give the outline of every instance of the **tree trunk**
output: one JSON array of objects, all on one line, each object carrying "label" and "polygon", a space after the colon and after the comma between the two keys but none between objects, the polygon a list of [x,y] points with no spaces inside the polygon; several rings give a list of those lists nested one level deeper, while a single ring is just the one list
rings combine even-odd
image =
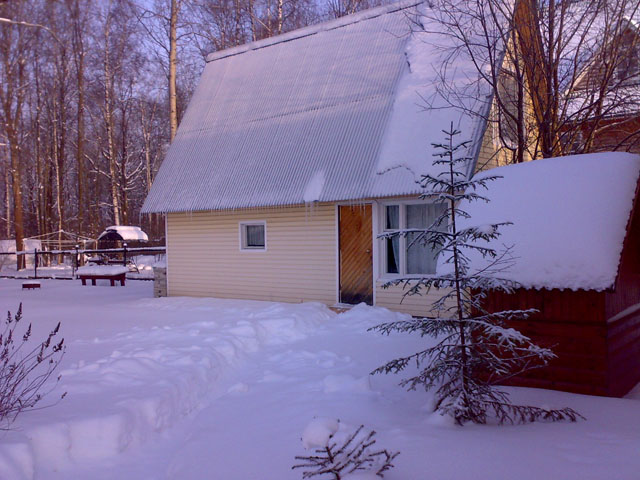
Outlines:
[{"label": "tree trunk", "polygon": [[283,25],[283,0],[277,0],[277,34],[281,34],[282,33]]},{"label": "tree trunk", "polygon": [[[17,141],[17,132],[12,129],[7,129],[10,144],[11,158],[11,165],[12,187],[14,214],[14,231],[15,235],[16,251],[20,251],[23,249],[24,227],[22,197],[22,186],[21,169],[20,152]],[[24,268],[24,255],[17,255],[17,269]]]},{"label": "tree trunk", "polygon": [[170,42],[169,57],[169,93],[170,115],[170,141],[173,141],[177,131],[178,126],[177,109],[177,82],[176,78],[177,58],[177,28],[179,8],[179,4],[178,0],[171,0],[170,26],[169,37]]},{"label": "tree trunk", "polygon": [[113,97],[113,74],[110,61],[110,39],[111,11],[108,11],[104,29],[105,44],[104,57],[104,118],[106,129],[109,168],[111,187],[111,197],[113,209],[113,221],[115,225],[121,225],[121,213],[118,188],[118,174],[115,145],[114,132]]},{"label": "tree trunk", "polygon": [[11,212],[12,208],[11,203],[11,172],[8,157],[7,155],[7,160],[5,168],[5,190],[6,197],[5,201],[6,211],[6,237],[7,239],[11,238],[11,217],[12,219]]},{"label": "tree trunk", "polygon": [[77,222],[78,233],[85,233],[86,225],[87,208],[86,195],[86,178],[84,154],[85,130],[84,114],[85,104],[85,84],[84,80],[85,56],[83,37],[84,30],[80,20],[80,9],[79,0],[75,0],[73,7],[72,14],[74,22],[73,41],[73,49],[76,72],[77,100],[76,113],[77,132],[75,156],[77,176]]}]

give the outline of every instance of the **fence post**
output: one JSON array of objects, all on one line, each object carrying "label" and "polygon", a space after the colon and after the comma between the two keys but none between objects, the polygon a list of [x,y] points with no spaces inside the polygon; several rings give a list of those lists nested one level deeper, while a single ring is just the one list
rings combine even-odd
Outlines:
[{"label": "fence post", "polygon": [[72,264],[72,279],[77,277],[76,276],[76,272],[78,267],[79,255],[79,245],[75,245],[75,251]]},{"label": "fence post", "polygon": [[123,266],[126,266],[127,264],[127,242],[123,243]]},{"label": "fence post", "polygon": [[38,249],[36,248],[34,248],[34,278],[37,279],[38,257]]}]

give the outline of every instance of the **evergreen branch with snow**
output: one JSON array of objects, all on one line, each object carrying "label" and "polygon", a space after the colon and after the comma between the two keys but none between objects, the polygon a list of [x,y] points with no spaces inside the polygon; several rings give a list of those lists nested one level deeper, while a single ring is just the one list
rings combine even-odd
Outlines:
[{"label": "evergreen branch with snow", "polygon": [[[420,184],[425,190],[421,197],[446,206],[446,210],[426,229],[408,229],[385,233],[384,237],[411,235],[412,244],[427,245],[437,253],[441,272],[420,278],[398,278],[383,286],[402,285],[405,295],[417,295],[437,291],[439,297],[424,317],[381,324],[370,329],[386,335],[394,333],[416,333],[423,337],[435,337],[436,344],[409,355],[393,359],[374,370],[373,374],[399,373],[414,363],[419,369],[417,374],[401,381],[401,386],[411,390],[422,388],[435,391],[435,410],[451,417],[460,425],[467,422],[486,423],[490,417],[500,423],[567,420],[575,421],[583,417],[570,408],[554,409],[512,405],[506,392],[499,389],[497,385],[529,370],[542,367],[555,357],[550,349],[536,345],[533,340],[514,328],[512,323],[525,320],[538,310],[528,309],[489,312],[483,307],[489,291],[513,292],[520,285],[504,276],[515,261],[508,246],[498,253],[489,242],[499,237],[501,228],[511,224],[507,222],[459,227],[458,223],[462,218],[469,224],[470,216],[463,208],[465,203],[489,200],[476,191],[489,189],[489,183],[502,177],[493,175],[467,179],[464,168],[470,159],[458,156],[457,152],[465,148],[468,142],[454,143],[454,138],[461,133],[452,126],[445,134],[446,143],[433,144],[439,151],[433,164],[447,167],[438,175],[424,175]],[[472,263],[471,257],[483,259],[482,266]]]}]

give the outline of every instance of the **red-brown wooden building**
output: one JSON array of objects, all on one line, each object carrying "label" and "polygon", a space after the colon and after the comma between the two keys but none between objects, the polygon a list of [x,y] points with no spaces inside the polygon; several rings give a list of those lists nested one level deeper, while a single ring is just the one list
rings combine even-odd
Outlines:
[{"label": "red-brown wooden building", "polygon": [[[514,322],[513,326],[542,346],[550,347],[557,356],[548,366],[529,371],[510,382],[516,385],[549,388],[579,393],[613,396],[623,396],[640,381],[640,216],[638,172],[640,157],[629,154],[613,154],[616,161],[612,161],[611,154],[595,154],[530,162],[531,179],[526,175],[514,178],[510,170],[526,167],[527,163],[495,169],[491,173],[505,175],[502,195],[490,195],[493,205],[481,206],[480,218],[493,211],[491,221],[505,210],[515,215],[513,230],[509,235],[508,242],[527,242],[525,236],[536,235],[536,242],[516,252],[516,260],[533,264],[517,267],[511,278],[524,286],[510,294],[493,291],[487,297],[485,306],[488,311],[536,308],[539,312],[524,321]],[[527,205],[503,208],[500,204],[509,198],[509,191],[517,204],[519,191],[530,199],[542,199],[539,211]],[[607,171],[632,164],[626,174],[607,178]],[[584,157],[585,172],[576,171],[574,177],[593,177],[589,182],[577,178],[572,182],[570,171],[580,169]],[[595,192],[590,191],[588,184],[601,181],[606,182]],[[604,170],[589,172],[597,161],[603,162]],[[557,175],[563,176],[563,183],[550,173],[556,170],[551,162],[558,162]],[[549,230],[535,233],[536,224],[543,229],[546,222]],[[603,209],[589,207],[590,200],[596,206],[604,200]],[[543,197],[561,195],[556,203]],[[540,162],[546,163],[539,171],[537,176],[535,166]],[[585,201],[584,209],[593,211],[580,213],[580,204]],[[570,212],[557,213],[573,207],[578,217]],[[559,256],[552,250],[565,249]],[[602,210],[608,210],[608,216],[602,216]],[[565,213],[567,218],[554,218]]]}]

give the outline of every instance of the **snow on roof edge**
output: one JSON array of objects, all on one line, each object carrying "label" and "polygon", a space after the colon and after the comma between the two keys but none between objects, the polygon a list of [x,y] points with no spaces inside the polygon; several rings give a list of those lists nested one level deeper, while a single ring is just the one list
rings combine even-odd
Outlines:
[{"label": "snow on roof edge", "polygon": [[325,31],[332,30],[390,13],[414,7],[426,2],[423,0],[403,0],[391,4],[365,10],[345,16],[311,25],[275,36],[240,45],[208,54],[206,58],[206,63],[228,57],[290,41],[309,36]]},{"label": "snow on roof edge", "polygon": [[363,197],[357,196],[334,198],[336,199],[326,198],[315,200],[310,200],[306,202],[302,199],[291,203],[287,202],[268,204],[253,205],[249,204],[240,206],[224,206],[194,210],[190,208],[182,207],[163,210],[150,210],[143,207],[140,212],[140,215],[179,213],[216,212],[231,212],[248,210],[267,209],[280,209],[307,206],[312,204],[331,204],[345,202],[356,204],[363,203],[369,203],[373,200],[419,196],[423,191],[417,183],[415,189],[406,193],[387,195],[370,195]]},{"label": "snow on roof edge", "polygon": [[[494,223],[498,221],[512,221],[513,225],[503,227],[500,239],[491,242],[497,251],[510,244],[514,262],[508,270],[499,272],[502,277],[516,282],[524,289],[538,290],[607,291],[616,285],[623,253],[628,246],[628,234],[640,193],[640,155],[623,152],[601,152],[538,160],[482,171],[478,178],[488,175],[500,175],[501,179],[491,186],[485,194],[491,201],[487,204],[464,205],[471,217],[470,224]],[[573,173],[575,178],[571,188],[567,189],[564,180]],[[473,257],[474,268],[485,266],[485,260]],[[604,214],[613,208],[619,215]],[[536,189],[530,188],[531,182],[537,183]]]}]

